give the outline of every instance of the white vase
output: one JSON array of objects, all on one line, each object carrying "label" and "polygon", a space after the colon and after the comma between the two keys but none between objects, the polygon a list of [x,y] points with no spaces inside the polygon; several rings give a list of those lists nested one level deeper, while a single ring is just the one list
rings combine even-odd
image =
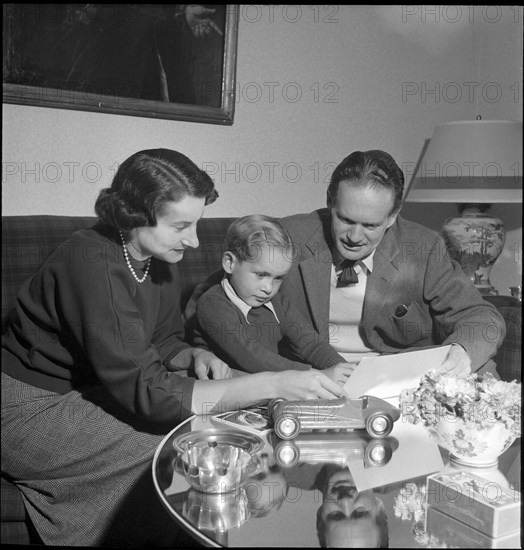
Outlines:
[{"label": "white vase", "polygon": [[498,457],[509,448],[515,439],[515,435],[501,422],[496,422],[487,428],[480,428],[470,423],[466,423],[463,419],[446,416],[440,420],[433,430],[440,445],[449,451],[451,461],[459,465],[482,467],[496,467],[498,463]]}]

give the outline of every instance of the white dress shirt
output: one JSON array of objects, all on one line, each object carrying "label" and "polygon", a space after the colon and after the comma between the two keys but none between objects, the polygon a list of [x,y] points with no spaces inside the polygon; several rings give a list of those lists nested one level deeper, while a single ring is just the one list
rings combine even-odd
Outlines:
[{"label": "white dress shirt", "polygon": [[360,326],[362,315],[364,299],[367,283],[367,279],[373,268],[374,252],[367,257],[355,263],[354,268],[358,276],[358,283],[337,288],[337,282],[341,269],[336,270],[334,265],[331,271],[329,323],[330,343],[335,350],[348,362],[358,361],[365,356],[375,356],[379,354],[371,349],[364,340]]}]

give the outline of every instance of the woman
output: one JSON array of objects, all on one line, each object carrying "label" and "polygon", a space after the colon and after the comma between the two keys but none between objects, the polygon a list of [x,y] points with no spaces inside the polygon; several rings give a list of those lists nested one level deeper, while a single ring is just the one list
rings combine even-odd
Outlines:
[{"label": "woman", "polygon": [[[183,154],[165,149],[139,151],[121,165],[110,188],[101,191],[94,208],[100,220],[92,229],[76,231],[20,290],[15,316],[2,339],[2,470],[21,490],[30,516],[44,544],[133,546],[174,544],[173,522],[163,513],[153,492],[149,469],[153,453],[167,430],[192,414],[231,409],[279,396],[291,399],[341,397],[343,389],[320,372],[270,372],[233,378],[228,366],[207,351],[189,346],[180,339],[183,332],[179,299],[179,277],[176,263],[182,259],[185,248],[198,246],[196,227],[205,207],[218,197],[211,179]],[[179,376],[176,371],[193,368],[199,379]]]}]

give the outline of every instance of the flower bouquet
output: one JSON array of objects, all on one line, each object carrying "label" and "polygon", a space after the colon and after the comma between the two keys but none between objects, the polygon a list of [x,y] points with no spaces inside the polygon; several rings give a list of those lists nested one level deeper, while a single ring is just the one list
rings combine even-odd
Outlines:
[{"label": "flower bouquet", "polygon": [[400,394],[400,409],[405,419],[415,424],[420,422],[434,434],[439,444],[448,450],[456,462],[469,465],[492,466],[498,463],[498,458],[521,434],[520,404],[521,400],[521,383],[496,380],[489,372],[484,375],[471,374],[465,377],[457,377],[438,369],[431,369],[424,374],[417,388],[405,389]]},{"label": "flower bouquet", "polygon": [[394,511],[395,517],[399,518],[403,521],[410,521],[413,523],[412,532],[413,537],[419,546],[429,548],[440,548],[444,547],[438,538],[427,533],[425,528],[427,504],[426,489],[425,484],[409,482],[403,486],[395,497],[394,502]]}]

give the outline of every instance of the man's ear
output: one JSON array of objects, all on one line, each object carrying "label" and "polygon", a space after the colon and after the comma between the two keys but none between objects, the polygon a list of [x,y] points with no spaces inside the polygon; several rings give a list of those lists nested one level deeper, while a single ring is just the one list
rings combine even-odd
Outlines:
[{"label": "man's ear", "polygon": [[234,254],[230,251],[226,251],[223,253],[222,260],[222,266],[225,272],[229,274],[231,274],[233,270],[233,268],[236,262],[236,258]]},{"label": "man's ear", "polygon": [[395,222],[400,211],[400,209],[398,209],[388,217],[387,229],[389,229]]}]

